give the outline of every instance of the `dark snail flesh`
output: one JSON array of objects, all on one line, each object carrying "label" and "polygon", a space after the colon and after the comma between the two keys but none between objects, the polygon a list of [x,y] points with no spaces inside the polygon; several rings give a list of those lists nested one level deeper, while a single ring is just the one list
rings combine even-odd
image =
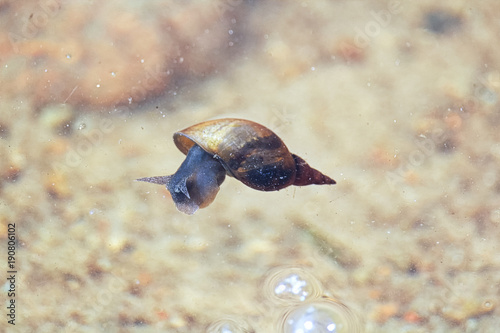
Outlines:
[{"label": "dark snail flesh", "polygon": [[174,141],[177,147],[187,156],[175,174],[168,176],[150,177],[142,178],[137,180],[163,185],[169,190],[178,210],[187,214],[193,214],[200,208],[204,208],[213,202],[221,184],[227,175],[235,178],[253,189],[264,191],[276,191],[291,185],[302,186],[313,184],[336,184],[334,180],[312,168],[300,157],[289,152],[282,140],[269,129],[257,123],[248,120],[227,118],[204,122],[187,128],[174,134]]}]

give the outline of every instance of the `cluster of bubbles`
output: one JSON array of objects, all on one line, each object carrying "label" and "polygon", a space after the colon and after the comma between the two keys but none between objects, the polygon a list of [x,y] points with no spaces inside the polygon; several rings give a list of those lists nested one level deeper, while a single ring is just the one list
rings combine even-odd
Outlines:
[{"label": "cluster of bubbles", "polygon": [[282,314],[277,324],[277,331],[281,333],[342,333],[361,332],[361,322],[356,316],[348,307],[337,300],[324,296],[325,292],[319,281],[305,269],[298,267],[276,268],[269,272],[265,281],[264,296],[277,307],[283,306]]},{"label": "cluster of bubbles", "polygon": [[[275,326],[276,332],[283,333],[354,333],[363,332],[362,323],[350,308],[338,300],[326,296],[321,283],[311,274],[306,270],[300,267],[281,267],[270,270],[264,280],[262,294],[265,300],[272,309],[279,311],[279,316]],[[207,331],[211,333],[246,333],[255,332],[245,320],[222,319],[211,324]]]}]

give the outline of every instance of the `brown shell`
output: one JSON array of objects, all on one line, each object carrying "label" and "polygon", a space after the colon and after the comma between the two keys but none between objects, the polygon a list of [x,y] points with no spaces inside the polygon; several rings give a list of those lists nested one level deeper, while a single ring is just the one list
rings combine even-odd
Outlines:
[{"label": "brown shell", "polygon": [[269,129],[257,123],[242,119],[227,118],[203,122],[174,133],[174,141],[177,147],[186,155],[195,143],[220,160],[229,175],[239,180],[251,188],[264,191],[275,191],[291,185],[302,186],[314,184],[336,184],[334,180],[311,167],[300,157],[291,153],[281,139]]},{"label": "brown shell", "polygon": [[278,190],[293,184],[295,180],[296,170],[296,163],[294,158],[280,138],[269,129],[257,123],[248,120],[227,118],[209,121],[191,126],[174,134],[174,141],[179,150],[186,154],[195,143],[220,160],[229,175],[234,177],[250,187],[258,190],[269,191]]}]

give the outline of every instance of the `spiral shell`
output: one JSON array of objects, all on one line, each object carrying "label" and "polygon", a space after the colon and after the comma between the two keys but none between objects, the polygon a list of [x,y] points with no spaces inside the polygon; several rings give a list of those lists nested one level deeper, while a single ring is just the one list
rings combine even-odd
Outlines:
[{"label": "spiral shell", "polygon": [[[263,191],[276,191],[291,185],[326,184],[334,184],[334,181],[308,166],[306,162],[299,157],[290,153],[283,141],[271,130],[257,123],[242,119],[227,118],[203,122],[174,133],[174,141],[179,150],[186,154],[193,145],[197,144],[220,161],[229,175],[237,179],[249,187]],[[296,177],[301,174],[303,179]]]}]

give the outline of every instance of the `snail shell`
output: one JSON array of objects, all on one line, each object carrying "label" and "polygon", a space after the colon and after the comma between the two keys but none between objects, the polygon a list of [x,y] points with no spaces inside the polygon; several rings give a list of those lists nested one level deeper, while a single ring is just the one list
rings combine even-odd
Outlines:
[{"label": "snail shell", "polygon": [[199,208],[205,207],[213,201],[226,174],[237,179],[246,185],[254,189],[264,191],[276,191],[291,185],[301,186],[313,184],[335,184],[334,180],[309,166],[303,159],[296,155],[291,153],[281,139],[269,129],[257,123],[248,120],[228,118],[203,122],[174,133],[174,142],[180,151],[187,155],[186,159],[176,173],[171,176],[153,177],[142,178],[137,180],[166,185],[172,195],[178,209],[191,215]]}]

